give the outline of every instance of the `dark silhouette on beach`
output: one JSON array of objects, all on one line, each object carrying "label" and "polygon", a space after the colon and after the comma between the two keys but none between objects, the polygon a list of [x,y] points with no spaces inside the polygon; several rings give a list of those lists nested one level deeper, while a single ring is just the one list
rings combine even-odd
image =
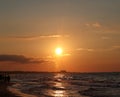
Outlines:
[{"label": "dark silhouette on beach", "polygon": [[0,82],[9,83],[11,78],[10,77],[8,74],[0,74]]}]

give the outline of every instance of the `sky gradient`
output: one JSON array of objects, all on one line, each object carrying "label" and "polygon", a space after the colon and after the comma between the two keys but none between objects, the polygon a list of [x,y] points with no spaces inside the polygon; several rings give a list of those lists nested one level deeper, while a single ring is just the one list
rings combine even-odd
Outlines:
[{"label": "sky gradient", "polygon": [[[107,72],[120,71],[120,0],[1,0],[0,3],[0,70],[31,71],[55,71],[64,70],[78,72]],[[56,56],[54,52],[56,47],[60,47],[63,48],[63,56]]]}]

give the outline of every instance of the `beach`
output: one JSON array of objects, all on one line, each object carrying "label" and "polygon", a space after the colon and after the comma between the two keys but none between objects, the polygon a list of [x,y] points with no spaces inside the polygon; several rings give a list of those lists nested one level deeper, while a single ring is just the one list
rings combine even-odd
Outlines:
[{"label": "beach", "polygon": [[21,97],[19,96],[18,96],[8,90],[8,86],[12,85],[12,83],[0,83],[0,97]]}]

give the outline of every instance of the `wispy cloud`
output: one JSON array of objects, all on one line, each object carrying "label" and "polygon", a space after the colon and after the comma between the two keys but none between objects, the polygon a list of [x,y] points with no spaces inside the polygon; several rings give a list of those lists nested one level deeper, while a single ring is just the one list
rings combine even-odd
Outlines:
[{"label": "wispy cloud", "polygon": [[6,55],[0,55],[0,62],[7,62],[18,63],[22,64],[35,63],[40,63],[38,64],[43,63],[47,62],[47,61],[42,59],[38,60],[39,59],[25,57],[24,55],[10,55],[4,54]]},{"label": "wispy cloud", "polygon": [[39,39],[52,38],[58,38],[65,37],[69,37],[69,35],[61,35],[56,34],[52,35],[45,35],[31,36],[27,35],[29,36],[25,35],[27,36],[12,36],[4,37],[0,37],[2,39],[10,39],[23,40],[32,40]]},{"label": "wispy cloud", "polygon": [[100,23],[97,22],[91,25],[94,27],[99,28],[102,26]]},{"label": "wispy cloud", "polygon": [[75,50],[80,51],[86,51],[90,52],[94,51],[94,49],[88,48],[78,48]]},{"label": "wispy cloud", "polygon": [[120,51],[120,45],[115,45],[117,46],[113,46],[112,49],[115,50]]},{"label": "wispy cloud", "polygon": [[66,53],[61,56],[70,56],[72,54],[68,53]]},{"label": "wispy cloud", "polygon": [[76,51],[83,51],[92,52],[96,52],[109,51],[120,51],[120,45],[116,45],[118,46],[112,46],[108,48],[95,48],[97,49],[89,48],[77,48]]},{"label": "wispy cloud", "polygon": [[110,39],[110,37],[104,36],[102,36],[101,39],[106,40]]},{"label": "wispy cloud", "polygon": [[108,48],[100,49],[96,49],[96,51],[120,51],[120,45],[116,46],[112,46]]},{"label": "wispy cloud", "polygon": [[89,27],[99,28],[103,26],[99,23],[97,22],[94,23],[86,23],[86,26]]}]

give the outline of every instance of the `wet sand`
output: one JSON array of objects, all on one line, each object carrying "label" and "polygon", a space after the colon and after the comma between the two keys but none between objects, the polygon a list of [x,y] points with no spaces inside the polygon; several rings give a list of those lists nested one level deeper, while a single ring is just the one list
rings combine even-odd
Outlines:
[{"label": "wet sand", "polygon": [[14,94],[7,89],[8,86],[12,85],[12,83],[0,83],[0,97],[21,97]]}]

